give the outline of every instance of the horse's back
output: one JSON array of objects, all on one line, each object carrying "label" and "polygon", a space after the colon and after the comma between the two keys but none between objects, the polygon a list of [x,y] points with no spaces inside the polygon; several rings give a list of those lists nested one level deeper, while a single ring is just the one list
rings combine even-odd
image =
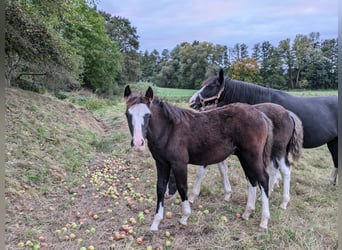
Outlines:
[{"label": "horse's back", "polygon": [[273,97],[272,102],[279,104],[296,114],[302,122],[304,131],[304,141],[303,146],[306,148],[311,148],[323,145],[330,141],[334,140],[338,135],[338,100],[337,96],[326,96],[304,97],[299,97],[288,95],[283,95],[279,94]]}]

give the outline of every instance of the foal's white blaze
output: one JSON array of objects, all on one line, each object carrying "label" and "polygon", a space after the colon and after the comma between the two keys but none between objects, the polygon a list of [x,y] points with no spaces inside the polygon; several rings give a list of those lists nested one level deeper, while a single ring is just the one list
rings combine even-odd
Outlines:
[{"label": "foal's white blaze", "polygon": [[141,104],[136,104],[131,107],[128,109],[128,113],[132,116],[133,136],[133,145],[135,149],[141,150],[141,151],[145,149],[145,140],[143,136],[142,129],[144,125],[144,116],[151,113],[150,109],[148,108],[146,104],[145,104],[139,103]]},{"label": "foal's white blaze", "polygon": [[151,231],[157,231],[160,223],[163,218],[164,210],[163,205],[162,207],[162,203],[159,203],[159,207],[158,212],[159,213],[155,214],[153,222],[150,228]]}]

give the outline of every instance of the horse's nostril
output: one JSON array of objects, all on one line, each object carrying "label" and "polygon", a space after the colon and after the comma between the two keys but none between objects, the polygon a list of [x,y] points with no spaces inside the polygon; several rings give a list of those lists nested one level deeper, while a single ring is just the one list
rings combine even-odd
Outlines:
[{"label": "horse's nostril", "polygon": [[142,138],[141,142],[141,146],[144,146],[144,140]]}]

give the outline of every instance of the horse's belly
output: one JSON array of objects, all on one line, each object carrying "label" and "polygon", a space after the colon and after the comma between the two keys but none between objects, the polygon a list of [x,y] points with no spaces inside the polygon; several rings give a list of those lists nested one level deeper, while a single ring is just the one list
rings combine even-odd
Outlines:
[{"label": "horse's belly", "polygon": [[189,154],[189,162],[190,164],[199,165],[209,165],[218,163],[224,161],[232,152],[233,151],[221,150],[223,149],[215,150],[216,149],[204,152],[203,152],[196,154]]}]

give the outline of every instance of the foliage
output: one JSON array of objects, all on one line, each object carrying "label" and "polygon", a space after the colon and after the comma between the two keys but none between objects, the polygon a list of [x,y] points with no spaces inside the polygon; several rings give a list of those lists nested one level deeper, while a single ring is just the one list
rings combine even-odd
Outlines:
[{"label": "foliage", "polygon": [[[288,38],[280,41],[278,46],[274,46],[268,41],[258,43],[253,46],[251,56],[249,56],[247,44],[236,44],[231,48],[206,42],[195,41],[191,44],[187,42],[179,43],[169,54],[167,50],[161,55],[155,50],[149,54],[148,51],[140,54],[141,60],[141,69],[140,80],[145,81],[151,81],[162,87],[197,89],[205,78],[218,71],[219,68],[224,68],[230,77],[240,80],[252,82],[264,86],[280,89],[288,89],[303,88],[312,89],[337,88],[337,52],[338,48],[337,39],[319,40],[319,33],[312,33],[308,35],[297,35],[293,42]],[[254,65],[254,70],[249,66]]]},{"label": "foliage", "polygon": [[137,34],[137,29],[131,25],[130,21],[126,18],[118,16],[113,16],[113,17],[109,14],[99,11],[105,20],[105,25],[106,31],[110,38],[118,43],[119,49],[123,56],[123,65],[120,83],[123,83],[136,81],[139,73],[140,59],[139,55],[137,51],[139,48],[139,37]]},{"label": "foliage", "polygon": [[230,66],[230,76],[234,79],[239,79],[243,81],[256,83],[260,82],[259,75],[259,67],[255,59],[251,58],[242,59],[242,58],[234,61]]},{"label": "foliage", "polygon": [[116,79],[120,72],[122,60],[116,42],[110,39],[106,33],[102,16],[95,9],[88,6],[84,0],[50,1],[36,0],[38,1],[7,1],[5,11],[6,18],[5,45],[6,78],[9,85],[15,84],[24,87],[30,84],[29,89],[34,90],[33,86],[37,85],[43,88],[57,91],[66,87],[71,88],[79,87],[82,82],[85,86],[100,93],[111,94],[115,93],[117,86]]},{"label": "foliage", "polygon": [[119,93],[120,85],[143,81],[152,82],[161,87],[174,88],[197,89],[201,86],[202,81],[222,68],[233,78],[279,89],[337,89],[337,60],[338,44],[336,38],[321,40],[319,32],[313,32],[308,35],[298,34],[292,42],[289,38],[280,41],[277,47],[268,41],[257,43],[253,46],[251,56],[246,44],[238,43],[230,47],[205,41],[181,42],[170,51],[165,49],[160,52],[156,50],[139,52],[139,37],[137,28],[131,25],[130,20],[124,17],[116,16],[97,10],[96,0],[53,0],[49,1],[41,0],[30,1],[8,0],[5,6],[5,76],[8,86],[14,86],[39,92],[43,92],[47,89],[58,93],[84,87],[100,95],[111,96]]}]

